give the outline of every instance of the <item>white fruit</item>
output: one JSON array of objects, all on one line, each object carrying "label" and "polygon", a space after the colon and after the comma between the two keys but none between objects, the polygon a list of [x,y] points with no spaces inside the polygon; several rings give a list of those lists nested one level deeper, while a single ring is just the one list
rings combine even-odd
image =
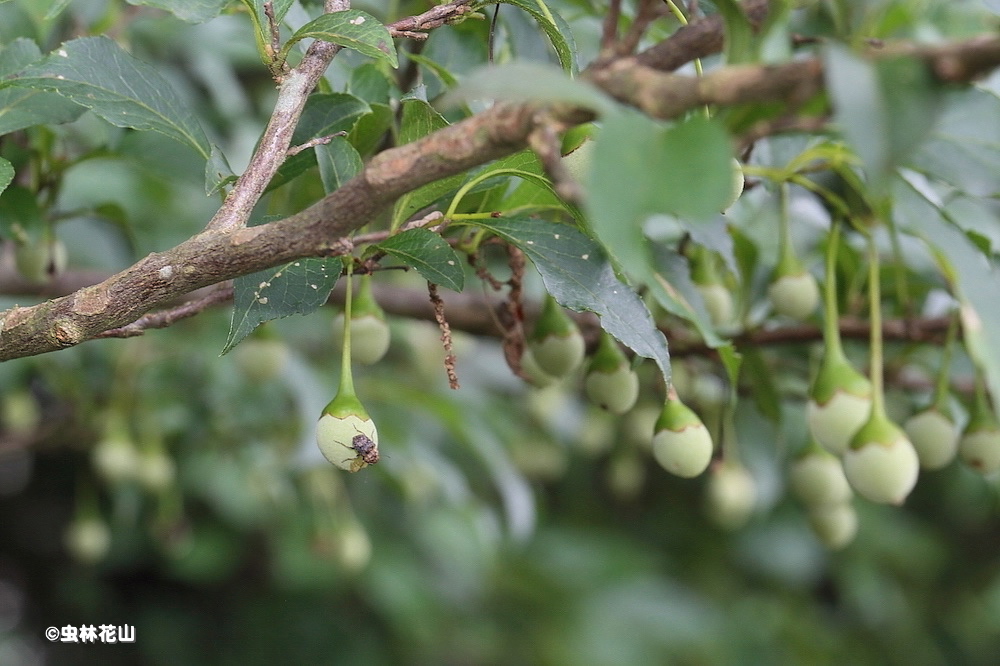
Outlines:
[{"label": "white fruit", "polygon": [[588,373],[585,380],[585,390],[589,399],[596,404],[614,414],[619,415],[626,413],[635,405],[639,392],[639,380],[637,374],[626,364],[622,364],[614,371],[609,373],[596,370]]},{"label": "white fruit", "polygon": [[768,296],[775,313],[797,320],[803,320],[810,316],[816,309],[819,303],[819,290],[817,282],[811,273],[805,272],[795,275],[783,275],[769,285]]},{"label": "white fruit", "polygon": [[833,550],[839,550],[853,541],[857,533],[858,525],[858,516],[853,506],[849,503],[841,503],[813,508],[809,511],[808,518],[813,531],[824,545]]},{"label": "white fruit", "polygon": [[657,432],[653,438],[653,454],[658,463],[669,472],[680,477],[691,478],[702,474],[710,463],[713,450],[713,443],[708,430],[704,424],[698,423],[677,431],[666,429]]},{"label": "white fruit", "polygon": [[353,414],[340,418],[324,412],[317,424],[317,443],[325,458],[337,467],[348,471],[355,472],[366,466],[353,446],[354,437],[358,435],[364,435],[372,441],[377,449],[378,439],[378,432],[373,421]]},{"label": "white fruit", "polygon": [[843,462],[845,473],[849,482],[856,492],[872,502],[901,505],[915,486],[919,472],[919,460],[917,454],[909,440],[903,435],[888,444],[870,441],[857,448],[853,446],[844,453]]},{"label": "white fruit", "polygon": [[696,284],[695,285],[701,295],[704,302],[705,308],[709,315],[711,322],[714,326],[722,326],[731,322],[734,315],[734,308],[732,296],[729,291],[721,284]]},{"label": "white fruit", "polygon": [[812,400],[807,403],[807,418],[810,431],[816,440],[829,451],[836,455],[843,455],[855,434],[868,419],[871,408],[871,398],[856,396],[839,390],[827,403],[821,405]]},{"label": "white fruit", "polygon": [[844,472],[840,459],[828,452],[816,450],[794,461],[790,470],[790,484],[795,495],[809,508],[840,504],[849,501],[853,494]]},{"label": "white fruit", "polygon": [[756,504],[757,495],[756,484],[753,478],[741,464],[722,464],[715,468],[710,476],[707,490],[708,514],[721,527],[728,529],[736,529],[746,523],[753,511]]},{"label": "white fruit", "polygon": [[966,464],[982,474],[991,474],[1000,470],[1000,432],[990,429],[966,433],[961,439],[958,445],[958,453]]},{"label": "white fruit", "polygon": [[933,470],[943,468],[953,460],[957,452],[959,439],[959,432],[953,421],[939,411],[931,408],[914,415],[905,422],[904,429],[918,455],[921,465],[924,469]]}]

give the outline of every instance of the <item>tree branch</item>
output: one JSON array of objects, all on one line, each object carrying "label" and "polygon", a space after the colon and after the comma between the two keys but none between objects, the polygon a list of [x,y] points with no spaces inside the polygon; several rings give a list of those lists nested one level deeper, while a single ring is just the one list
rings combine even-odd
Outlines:
[{"label": "tree branch", "polygon": [[[524,149],[535,125],[535,105],[503,103],[406,145],[384,151],[372,158],[360,175],[309,208],[282,220],[250,228],[243,226],[267,169],[243,177],[204,231],[172,249],[151,254],[114,276],[64,297],[29,307],[16,307],[0,315],[0,361],[48,352],[74,345],[136,321],[140,316],[195,290],[307,256],[335,256],[352,250],[345,236],[376,217],[403,194],[421,186]],[[603,64],[586,75],[612,94],[660,117],[674,116],[707,103],[730,104],[768,100],[784,100],[791,94],[805,95],[822,87],[822,67],[818,60],[797,61],[786,65],[725,67],[700,80],[662,72],[673,47],[654,47],[638,57]],[[967,79],[1000,64],[1000,38],[986,37],[940,47],[915,47],[907,54],[925,59],[938,75],[950,81]],[[706,54],[706,44],[721,46],[721,22],[709,17],[680,30],[663,44],[690,43],[695,35],[699,46],[685,52],[688,58]],[[309,66],[291,77],[299,96],[307,95],[332,53],[318,42],[310,48]],[[291,131],[283,127],[270,133],[271,159],[281,162],[287,150]],[[466,3],[452,3],[445,12],[419,25],[428,25],[446,14],[455,15]],[[750,16],[767,2],[745,2]]]}]

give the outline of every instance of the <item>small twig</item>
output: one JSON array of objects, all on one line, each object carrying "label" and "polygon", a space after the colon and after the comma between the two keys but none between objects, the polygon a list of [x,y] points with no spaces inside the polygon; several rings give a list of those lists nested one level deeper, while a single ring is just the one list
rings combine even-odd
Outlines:
[{"label": "small twig", "polygon": [[268,21],[270,36],[270,45],[271,53],[269,54],[272,58],[281,52],[280,37],[280,28],[276,18],[271,0],[267,0],[263,6],[265,15]]},{"label": "small twig", "polygon": [[487,51],[488,63],[493,65],[494,61],[494,53],[496,29],[500,7],[500,3],[497,3],[494,10],[493,16],[490,23],[488,35]]},{"label": "small twig", "polygon": [[523,251],[511,244],[507,244],[508,264],[511,270],[511,276],[506,283],[511,287],[505,302],[505,315],[502,327],[503,332],[502,347],[507,364],[516,375],[524,379],[528,379],[522,367],[521,360],[526,344],[526,339],[523,323],[525,319],[522,299],[523,291],[523,280],[525,268],[525,257]]},{"label": "small twig", "polygon": [[641,0],[636,17],[629,29],[616,48],[617,54],[623,56],[633,54],[650,24],[664,13],[665,7],[661,0]]},{"label": "small twig", "polygon": [[600,48],[601,52],[610,56],[617,51],[616,46],[618,30],[618,24],[620,19],[621,9],[621,0],[610,0],[608,11],[603,21]]},{"label": "small twig", "polygon": [[286,155],[290,157],[310,148],[312,148],[318,145],[326,145],[330,143],[333,138],[347,136],[347,131],[341,131],[326,136],[314,138],[301,144],[290,148],[286,151]]},{"label": "small twig", "polygon": [[142,335],[146,330],[164,328],[168,327],[179,320],[196,315],[208,308],[232,299],[234,291],[232,283],[226,283],[215,288],[208,294],[201,298],[195,299],[173,308],[145,315],[134,322],[125,326],[107,330],[95,336],[97,338],[128,338]]},{"label": "small twig", "polygon": [[441,331],[440,337],[446,354],[444,362],[450,388],[454,390],[459,389],[459,382],[455,368],[456,358],[454,354],[450,326],[444,314],[444,304],[438,293],[436,284],[428,282],[428,292],[433,308],[435,318]]}]

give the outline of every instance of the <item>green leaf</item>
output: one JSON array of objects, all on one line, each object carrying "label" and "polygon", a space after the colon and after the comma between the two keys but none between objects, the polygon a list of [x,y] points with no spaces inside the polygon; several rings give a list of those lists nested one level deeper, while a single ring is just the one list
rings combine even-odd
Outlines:
[{"label": "green leaf", "polygon": [[395,235],[380,243],[376,247],[406,264],[413,267],[428,281],[460,292],[464,286],[464,272],[460,257],[440,235],[423,228],[414,228]]},{"label": "green leaf", "polygon": [[0,194],[4,191],[12,181],[15,174],[13,166],[9,161],[3,158],[0,158]]},{"label": "green leaf", "polygon": [[371,104],[369,112],[360,117],[354,127],[350,132],[349,138],[351,142],[362,156],[371,155],[382,142],[386,133],[392,127],[394,120],[393,109],[387,104]]},{"label": "green leaf", "polygon": [[331,42],[357,51],[367,56],[384,60],[394,68],[399,67],[395,47],[388,29],[370,14],[355,10],[347,10],[333,13],[324,14],[303,26],[290,38],[281,51],[285,55],[291,46],[302,39],[311,38]]},{"label": "green leaf", "polygon": [[315,151],[321,179],[324,187],[324,192],[328,194],[338,189],[361,172],[363,168],[363,163],[359,154],[345,137],[335,137],[329,144],[316,146]]},{"label": "green leaf", "polygon": [[616,276],[610,261],[599,244],[573,227],[526,217],[511,217],[476,220],[475,224],[514,244],[524,252],[537,268],[548,291],[562,306],[577,311],[590,311],[598,315],[605,330],[640,356],[652,359],[657,363],[667,383],[670,379],[670,362],[666,339],[656,326],[643,300]]},{"label": "green leaf", "polygon": [[211,147],[211,154],[205,165],[205,185],[206,195],[210,196],[218,191],[227,185],[236,181],[237,177],[229,164],[225,155],[219,147],[213,143]]},{"label": "green leaf", "polygon": [[547,103],[560,102],[592,110],[599,114],[611,114],[616,107],[615,103],[601,91],[589,83],[568,77],[566,73],[552,65],[528,62],[518,62],[499,66],[489,65],[477,68],[468,74],[459,86],[449,91],[441,101],[441,106],[447,108],[455,106],[460,103],[480,99],[494,99],[518,102],[534,101]]},{"label": "green leaf", "polygon": [[[230,0],[126,0],[133,5],[154,7],[168,11],[181,20],[191,23],[202,23],[216,17],[228,3]],[[290,5],[292,0],[276,0],[275,5]]]},{"label": "green leaf", "polygon": [[1000,123],[995,122],[1000,115],[1000,96],[977,87],[948,94],[946,107],[927,140],[909,162],[910,166],[924,173],[945,181],[959,189],[974,195],[989,196],[1000,194]]},{"label": "green leaf", "polygon": [[55,92],[87,108],[114,125],[136,129],[156,131],[195,148],[206,160],[210,157],[211,147],[201,126],[187,104],[177,96],[166,80],[151,66],[134,58],[107,37],[86,37],[66,42],[42,61],[27,68],[16,78],[3,82],[4,87],[9,86]]},{"label": "green leaf", "polygon": [[1000,408],[1000,311],[996,296],[1000,291],[1000,269],[990,255],[984,253],[968,235],[962,231],[948,212],[925,187],[908,180],[896,192],[895,218],[902,228],[922,237],[931,245],[938,260],[943,263],[942,272],[956,282],[951,286],[962,304],[963,341],[969,355],[985,373],[996,408]]},{"label": "green leaf", "polygon": [[775,381],[776,372],[768,366],[759,348],[747,346],[741,347],[743,360],[749,377],[753,380],[748,382],[758,411],[773,423],[778,424],[781,420],[781,396]]},{"label": "green leaf", "polygon": [[716,7],[723,18],[725,29],[725,60],[728,65],[755,62],[757,58],[753,29],[739,4],[734,0],[716,0]]},{"label": "green leaf", "polygon": [[297,314],[303,315],[311,313],[326,302],[341,273],[342,263],[339,258],[305,258],[235,279],[234,284],[234,311],[229,336],[221,354],[226,354],[256,328],[260,323]]},{"label": "green leaf", "polygon": [[[312,139],[328,136],[343,131],[351,131],[370,110],[369,105],[355,96],[343,93],[318,93],[310,96],[292,138],[292,145],[301,145]],[[313,150],[305,150],[286,159],[269,185],[268,190],[273,189],[290,181],[316,164],[317,152]]]},{"label": "green leaf", "polygon": [[671,214],[689,223],[712,221],[729,201],[732,176],[732,154],[727,133],[717,122],[697,115],[671,126],[659,124],[639,113],[623,111],[607,118],[595,144],[588,181],[586,206],[596,233],[627,270],[641,277],[648,276],[648,242],[643,232],[643,223],[653,214]]},{"label": "green leaf", "polygon": [[691,323],[708,346],[717,348],[729,343],[716,333],[701,296],[690,277],[690,267],[686,258],[662,245],[654,245],[653,250],[653,265],[654,271],[648,284],[651,293],[656,300],[667,312]]},{"label": "green leaf", "polygon": [[940,95],[925,65],[911,58],[885,58],[873,63],[859,57],[844,47],[832,45],[825,52],[826,77],[835,110],[835,120],[847,140],[862,162],[871,186],[877,190],[885,188],[892,173],[927,136],[934,124],[940,108]]},{"label": "green leaf", "polygon": [[[37,125],[66,123],[76,119],[86,111],[83,107],[56,94],[38,90],[10,88],[0,88],[0,135]],[[0,51],[0,79],[11,76],[28,66],[42,59],[42,54],[35,42],[28,39],[20,38],[13,41]]]},{"label": "green leaf", "polygon": [[[548,38],[555,52],[561,67],[568,72],[575,72],[577,66],[575,60],[576,44],[569,26],[561,16],[555,12],[542,0],[499,0],[499,2],[513,5],[529,13],[538,23]],[[481,7],[499,3],[492,1],[482,3]]]},{"label": "green leaf", "polygon": [[[410,98],[402,101],[402,115],[400,123],[399,140],[400,145],[412,142],[448,125],[447,121],[425,101]],[[397,227],[414,213],[455,189],[462,183],[464,176],[460,174],[429,183],[404,195],[395,204],[392,217],[393,228]]]}]

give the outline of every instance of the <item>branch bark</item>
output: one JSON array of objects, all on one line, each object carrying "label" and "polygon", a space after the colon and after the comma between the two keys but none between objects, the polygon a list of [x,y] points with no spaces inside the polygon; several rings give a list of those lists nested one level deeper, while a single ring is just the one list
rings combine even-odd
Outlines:
[{"label": "branch bark", "polygon": [[[60,298],[29,307],[17,307],[0,314],[0,361],[49,352],[71,346],[134,322],[152,309],[168,304],[191,291],[304,257],[338,255],[352,250],[347,235],[385,210],[398,197],[418,187],[518,151],[527,145],[537,109],[531,104],[499,103],[486,111],[438,131],[418,141],[380,153],[372,159],[359,176],[309,208],[285,219],[254,227],[243,226],[269,168],[241,180],[203,232],[169,250],[153,253],[113,277]],[[611,94],[658,117],[669,118],[706,104],[731,104],[767,100],[784,100],[816,92],[822,85],[823,66],[816,58],[775,66],[742,66],[721,68],[700,80],[663,71],[722,47],[722,25],[716,18],[695,22],[641,55],[604,63],[583,74]],[[941,47],[910,49],[905,55],[924,59],[936,75],[947,81],[965,81],[1000,64],[1000,38],[984,37]],[[307,70],[285,84],[304,99],[332,54],[328,48],[309,49],[315,56]],[[456,2],[431,10],[433,17],[413,23],[419,30],[463,10],[467,2]],[[285,158],[291,133],[284,128],[269,140],[277,160]],[[744,4],[752,21],[761,21],[767,2],[752,0]]]}]

